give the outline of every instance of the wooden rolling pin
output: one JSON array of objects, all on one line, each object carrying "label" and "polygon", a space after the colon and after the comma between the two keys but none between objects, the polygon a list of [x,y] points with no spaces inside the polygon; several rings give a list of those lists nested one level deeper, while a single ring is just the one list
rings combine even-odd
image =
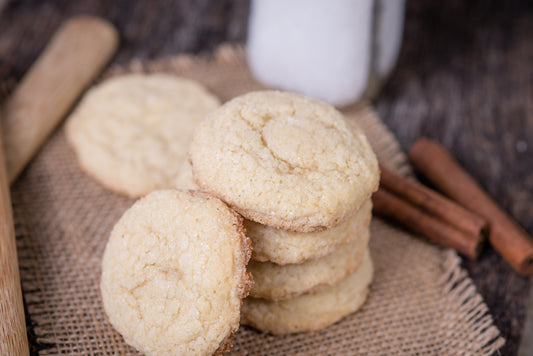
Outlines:
[{"label": "wooden rolling pin", "polygon": [[0,355],[25,355],[29,354],[28,344],[26,331],[21,287],[20,282],[14,229],[12,211],[3,150],[1,141],[0,144],[0,237]]},{"label": "wooden rolling pin", "polygon": [[112,25],[102,19],[86,16],[71,18],[58,30],[47,47],[6,102],[2,114],[2,124],[8,179],[11,184],[44,142],[86,88],[96,77],[115,52],[118,44],[118,34]]},{"label": "wooden rolling pin", "polygon": [[70,19],[60,28],[44,51],[6,102],[1,113],[2,125],[0,146],[0,355],[25,355],[29,354],[19,273],[10,197],[9,196],[9,183],[15,179],[85,89],[96,77],[115,52],[118,44],[118,35],[113,26],[101,19],[85,16]]}]

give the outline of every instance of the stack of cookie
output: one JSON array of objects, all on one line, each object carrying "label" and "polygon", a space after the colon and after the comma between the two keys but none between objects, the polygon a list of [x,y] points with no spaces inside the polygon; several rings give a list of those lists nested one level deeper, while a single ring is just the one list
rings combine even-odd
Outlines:
[{"label": "stack of cookie", "polygon": [[247,234],[252,240],[253,260],[247,267],[254,277],[254,287],[243,305],[241,322],[272,333],[286,333],[315,330],[331,324],[358,309],[365,301],[372,276],[372,265],[368,251],[369,227],[372,206],[369,195],[378,188],[379,172],[376,157],[361,130],[348,126],[341,114],[331,106],[299,95],[272,91],[251,93],[235,98],[210,114],[195,131],[189,151],[195,181],[203,189],[219,197],[244,217]]}]

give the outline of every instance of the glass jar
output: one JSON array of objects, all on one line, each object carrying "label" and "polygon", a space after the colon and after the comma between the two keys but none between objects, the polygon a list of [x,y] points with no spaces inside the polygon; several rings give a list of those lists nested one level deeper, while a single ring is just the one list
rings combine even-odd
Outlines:
[{"label": "glass jar", "polygon": [[261,82],[270,87],[300,93],[329,103],[336,106],[345,106],[376,93],[396,62],[401,44],[404,14],[405,0],[252,0],[249,22],[247,45],[247,58],[253,74]]}]

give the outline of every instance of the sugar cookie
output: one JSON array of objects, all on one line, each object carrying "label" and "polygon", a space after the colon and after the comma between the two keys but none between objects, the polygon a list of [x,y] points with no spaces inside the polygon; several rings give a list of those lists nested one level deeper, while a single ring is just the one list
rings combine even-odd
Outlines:
[{"label": "sugar cookie", "polygon": [[330,325],[356,311],[363,305],[367,297],[373,274],[373,268],[369,253],[367,251],[361,266],[357,271],[335,286],[316,293],[305,294],[292,299],[277,301],[270,301],[262,299],[248,297],[244,301],[241,314],[241,323],[252,326],[262,331],[277,334],[282,334],[317,330]]},{"label": "sugar cookie", "polygon": [[102,266],[101,291],[104,307],[111,323],[123,336],[127,342],[148,355],[207,355],[224,352],[231,346],[230,338],[238,329],[242,298],[246,296],[251,286],[251,279],[245,268],[250,256],[250,240],[244,235],[241,218],[218,199],[206,193],[195,191],[163,190],[154,192],[139,200],[122,216],[113,229],[104,252]]},{"label": "sugar cookie", "polygon": [[102,184],[113,191],[135,197],[142,196],[156,189],[172,187],[180,165],[185,160],[191,135],[198,123],[211,111],[219,106],[219,101],[198,83],[167,74],[130,74],[111,78],[92,88],[84,97],[67,122],[67,137],[72,146],[83,169]]},{"label": "sugar cookie", "polygon": [[196,129],[190,147],[190,157],[195,179],[201,188],[218,196],[242,215],[250,220],[278,228],[300,232],[318,231],[336,226],[354,213],[378,186],[379,171],[376,157],[362,131],[350,129],[341,113],[327,104],[295,94],[273,91],[251,92],[231,100],[210,114]]}]

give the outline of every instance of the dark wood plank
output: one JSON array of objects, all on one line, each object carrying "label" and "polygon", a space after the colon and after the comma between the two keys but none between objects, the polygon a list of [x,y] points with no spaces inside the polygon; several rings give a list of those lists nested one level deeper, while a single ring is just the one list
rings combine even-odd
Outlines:
[{"label": "dark wood plank", "polygon": [[134,58],[149,59],[186,52],[193,53],[211,50],[223,42],[245,42],[249,4],[248,0],[202,0],[188,1],[182,0],[170,1],[158,0],[149,2],[121,0],[110,1],[98,0],[70,1],[66,0],[11,0],[0,15],[0,79],[19,80],[38,55],[55,31],[67,17],[79,14],[92,14],[106,18],[117,27],[121,35],[121,45],[113,63],[122,64]]},{"label": "dark wood plank", "polygon": [[[404,42],[397,69],[377,102],[378,110],[406,150],[419,136],[428,136],[442,142],[494,198],[532,234],[533,228],[530,205],[533,200],[533,44],[530,37],[533,32],[533,6],[525,1],[449,1],[438,5],[433,2],[412,2],[408,5]],[[464,261],[464,264],[490,309],[496,324],[508,341],[502,351],[503,356],[516,354],[526,311],[524,301],[529,292],[529,279],[518,275],[489,247],[477,262]]]}]

